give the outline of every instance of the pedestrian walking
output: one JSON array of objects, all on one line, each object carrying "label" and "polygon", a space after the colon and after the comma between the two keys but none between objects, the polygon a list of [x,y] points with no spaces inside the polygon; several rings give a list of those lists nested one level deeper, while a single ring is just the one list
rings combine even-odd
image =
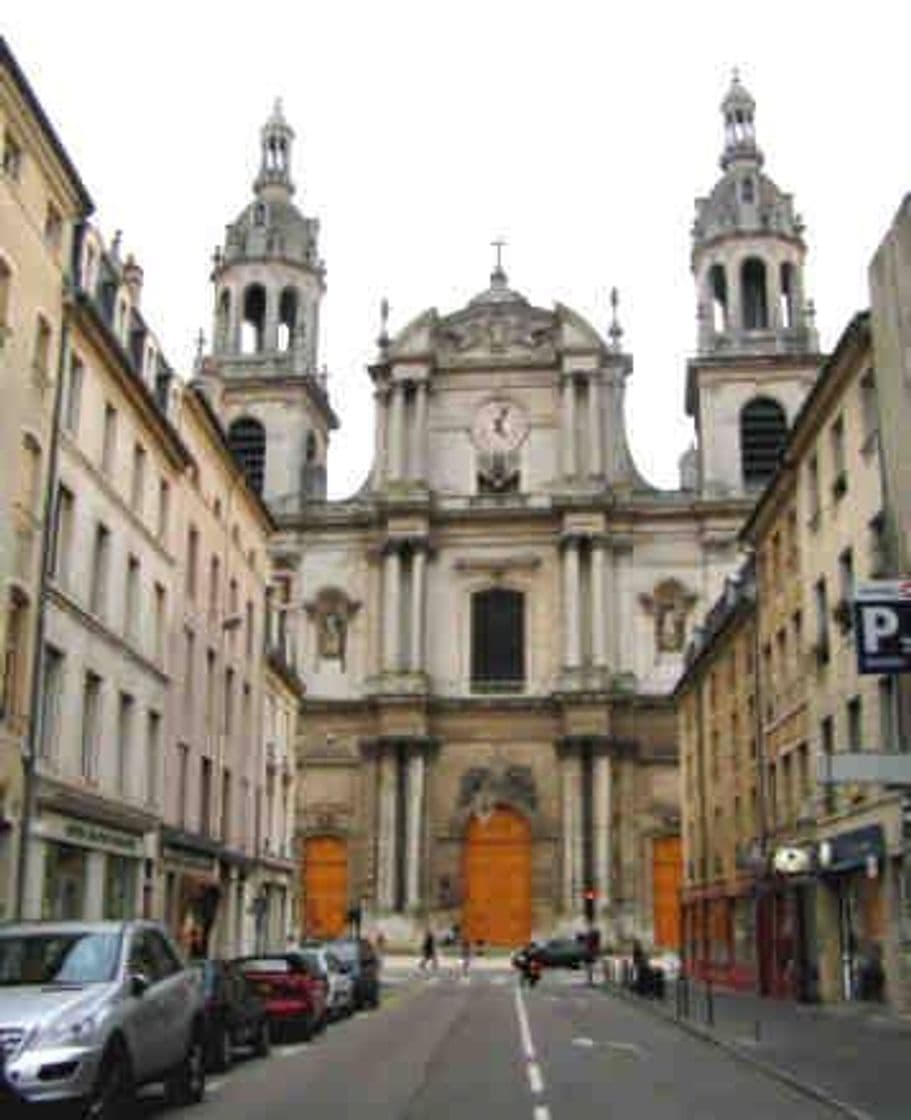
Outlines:
[{"label": "pedestrian walking", "polygon": [[432,930],[428,929],[425,934],[422,946],[422,954],[420,964],[421,971],[426,971],[429,966],[435,971],[437,967],[436,942],[435,937]]},{"label": "pedestrian walking", "polygon": [[472,952],[470,940],[466,937],[462,937],[460,944],[461,972],[463,976],[468,976],[470,971]]}]

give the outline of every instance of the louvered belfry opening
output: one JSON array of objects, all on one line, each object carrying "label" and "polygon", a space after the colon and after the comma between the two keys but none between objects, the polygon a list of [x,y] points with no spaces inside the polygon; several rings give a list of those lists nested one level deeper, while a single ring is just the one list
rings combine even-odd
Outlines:
[{"label": "louvered belfry opening", "polygon": [[250,484],[259,495],[263,493],[266,440],[264,427],[258,420],[249,417],[236,420],[231,424],[228,434],[228,442],[232,452]]},{"label": "louvered belfry opening", "polygon": [[524,684],[525,673],[524,656],[524,596],[521,592],[500,588],[492,588],[474,594],[472,598],[472,657],[471,672],[472,690],[483,692],[503,692],[520,691]]},{"label": "louvered belfry opening", "polygon": [[748,488],[760,487],[766,484],[778,467],[787,434],[787,419],[783,409],[774,399],[763,397],[750,401],[742,410],[740,420],[741,454],[744,485]]}]

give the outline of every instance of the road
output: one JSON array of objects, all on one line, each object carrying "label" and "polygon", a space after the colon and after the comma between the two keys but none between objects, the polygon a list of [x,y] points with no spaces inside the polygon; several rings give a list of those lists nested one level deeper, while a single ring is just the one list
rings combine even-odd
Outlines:
[{"label": "road", "polygon": [[494,1116],[499,1120],[580,1120],[614,1118],[649,1120],[735,1118],[739,1120],[816,1120],[835,1114],[733,1059],[716,1048],[584,984],[583,976],[550,973],[536,990],[519,992],[512,975],[488,971],[464,979],[448,974],[430,977],[402,976],[387,990],[383,1008],[335,1025],[312,1043],[275,1048],[269,1060],[242,1060],[225,1076],[212,1079],[206,1103],[180,1112],[170,1112],[152,1098],[138,1111],[155,1120],[231,1120],[260,1115],[273,1120],[339,1120],[422,1120]]}]

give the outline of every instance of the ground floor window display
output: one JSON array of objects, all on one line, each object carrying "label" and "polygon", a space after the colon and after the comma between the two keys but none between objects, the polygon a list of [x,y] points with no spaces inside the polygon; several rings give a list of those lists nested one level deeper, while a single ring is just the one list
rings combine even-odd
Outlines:
[{"label": "ground floor window display", "polygon": [[78,920],[84,917],[85,899],[87,880],[87,854],[85,850],[66,844],[48,842],[45,861],[45,876],[42,906],[42,917],[51,920]]},{"label": "ground floor window display", "polygon": [[107,854],[105,864],[103,915],[106,919],[128,919],[136,916],[137,883],[137,861],[131,858]]}]

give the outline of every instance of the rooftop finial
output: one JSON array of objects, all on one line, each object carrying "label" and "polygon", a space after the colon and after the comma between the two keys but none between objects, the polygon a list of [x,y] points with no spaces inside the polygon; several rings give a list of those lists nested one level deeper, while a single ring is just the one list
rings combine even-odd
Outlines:
[{"label": "rooftop finial", "polygon": [[507,281],[507,277],[502,265],[502,251],[507,243],[502,236],[494,239],[490,245],[495,248],[496,258],[494,268],[491,274],[491,283],[492,287],[505,287]]},{"label": "rooftop finial", "polygon": [[610,292],[611,320],[608,333],[610,338],[611,349],[615,351],[619,351],[621,347],[621,342],[623,331],[618,319],[619,297],[618,289],[615,285]]},{"label": "rooftop finial", "polygon": [[388,299],[384,296],[380,302],[380,333],[377,340],[377,344],[381,351],[385,351],[389,344],[388,325],[389,314],[390,308]]}]

